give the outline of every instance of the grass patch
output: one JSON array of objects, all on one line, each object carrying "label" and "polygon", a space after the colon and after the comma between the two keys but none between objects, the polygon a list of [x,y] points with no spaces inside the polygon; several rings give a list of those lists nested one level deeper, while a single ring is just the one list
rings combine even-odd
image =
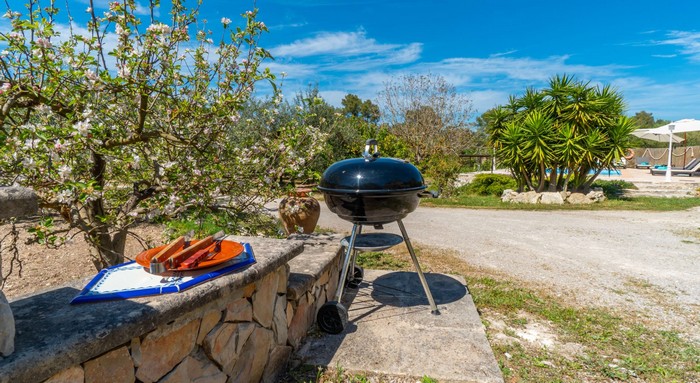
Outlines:
[{"label": "grass patch", "polygon": [[[400,381],[401,382],[407,381],[405,377],[386,376],[382,374],[366,373],[351,373],[347,371],[341,366],[337,366],[333,368],[314,367],[306,365],[302,365],[288,372],[286,376],[282,378],[281,383],[376,383],[384,383]],[[439,381],[428,376],[424,376],[415,382],[421,383],[439,383]]]},{"label": "grass patch", "polygon": [[357,263],[361,266],[365,268],[381,270],[389,270],[406,269],[412,264],[405,260],[395,258],[390,253],[374,252],[359,252],[357,256]]},{"label": "grass patch", "polygon": [[[460,275],[464,277],[487,330],[487,334],[502,372],[507,382],[605,382],[613,380],[637,382],[687,382],[700,381],[700,346],[684,339],[677,332],[654,330],[639,323],[632,314],[628,316],[605,309],[573,307],[556,298],[534,289],[523,287],[517,282],[502,276],[475,270],[460,259],[451,251],[415,248],[426,271]],[[398,265],[400,270],[412,270],[410,259],[406,249],[400,246],[384,252],[373,253],[368,263],[359,262],[366,267]],[[546,347],[518,338],[518,330],[533,322],[543,324],[555,333],[557,344],[553,347]],[[565,352],[563,345],[576,345],[577,352]],[[505,323],[506,328],[499,328],[495,322]],[[630,281],[642,286],[645,281]],[[509,341],[503,341],[504,335]]]},{"label": "grass patch", "polygon": [[658,211],[673,211],[686,210],[695,207],[700,206],[700,198],[696,197],[684,198],[642,197],[609,199],[603,202],[584,205],[580,205],[564,204],[560,205],[540,204],[525,204],[507,203],[501,202],[500,197],[492,196],[464,195],[460,195],[448,198],[428,199],[421,200],[421,204],[427,206],[438,206],[472,208],[481,208],[511,210],[631,210]]}]

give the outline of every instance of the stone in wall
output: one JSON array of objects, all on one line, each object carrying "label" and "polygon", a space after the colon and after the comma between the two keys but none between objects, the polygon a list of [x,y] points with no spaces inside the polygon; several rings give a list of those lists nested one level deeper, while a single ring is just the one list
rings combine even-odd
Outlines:
[{"label": "stone in wall", "polygon": [[245,343],[234,368],[230,374],[230,382],[259,382],[262,377],[269,353],[273,343],[273,332],[270,330],[257,326]]},{"label": "stone in wall", "polygon": [[286,294],[287,290],[289,276],[290,270],[290,266],[286,263],[277,270],[278,276],[278,283],[277,294]]},{"label": "stone in wall", "polygon": [[308,302],[308,294],[304,294],[299,300],[299,303],[294,311],[294,315],[288,330],[288,343],[295,348],[299,346],[300,342],[313,322],[315,313],[313,303]]},{"label": "stone in wall", "polygon": [[275,340],[276,344],[281,345],[285,345],[287,341],[288,334],[287,315],[285,310],[287,305],[286,296],[282,294],[281,296],[277,296],[275,306],[273,323],[272,328],[275,335]]},{"label": "stone in wall", "polygon": [[213,309],[206,312],[202,318],[200,326],[196,343],[200,346],[206,336],[219,322],[221,318],[221,311]]},{"label": "stone in wall", "polygon": [[287,327],[291,326],[292,321],[294,313],[294,307],[292,302],[288,300],[287,305],[286,311],[287,321]]},{"label": "stone in wall", "polygon": [[140,367],[141,359],[142,361],[141,350],[141,339],[138,337],[134,338],[132,338],[130,346],[130,350],[132,359],[136,368]]},{"label": "stone in wall", "polygon": [[149,333],[140,344],[140,351],[141,359],[136,373],[136,377],[143,382],[154,382],[158,380],[170,371],[194,349],[199,328],[200,321],[196,319],[185,323],[181,323],[177,321],[173,324]]},{"label": "stone in wall", "polygon": [[288,346],[275,346],[270,354],[262,379],[262,383],[276,383],[280,381],[280,376],[286,370],[288,361],[291,355],[292,348]]},{"label": "stone in wall", "polygon": [[278,274],[274,272],[264,277],[256,283],[256,290],[252,297],[253,313],[253,319],[266,328],[271,328],[276,294],[278,286]]},{"label": "stone in wall", "polygon": [[245,344],[255,328],[255,323],[222,323],[216,327],[208,334],[203,343],[204,350],[209,357],[221,366],[224,372],[229,374],[234,367],[238,359],[244,344]]},{"label": "stone in wall", "polygon": [[185,382],[208,383],[225,383],[228,377],[210,360],[206,356],[202,351],[200,351],[186,357],[184,361],[178,365],[175,369],[158,382],[161,383],[181,383]]},{"label": "stone in wall", "polygon": [[224,321],[227,322],[251,322],[253,319],[253,307],[247,298],[242,298],[231,302],[228,304],[226,309]]},{"label": "stone in wall", "polygon": [[94,359],[87,361],[84,365],[84,377],[86,382],[95,383],[131,383],[135,381],[134,369],[134,365],[128,350],[126,347],[120,347]]},{"label": "stone in wall", "polygon": [[79,366],[73,366],[54,375],[45,381],[43,383],[81,383],[85,382],[85,376],[83,368]]}]

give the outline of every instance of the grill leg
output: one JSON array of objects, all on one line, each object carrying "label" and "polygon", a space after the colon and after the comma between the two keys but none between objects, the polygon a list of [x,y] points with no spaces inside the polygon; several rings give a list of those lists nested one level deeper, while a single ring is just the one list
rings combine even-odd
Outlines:
[{"label": "grill leg", "polygon": [[422,285],[430,304],[431,309],[431,313],[435,315],[439,315],[440,313],[437,307],[430,290],[429,286],[423,273],[407,233],[401,219],[397,220],[397,221],[406,245],[410,254],[415,267]]},{"label": "grill leg", "polygon": [[346,280],[347,280],[349,269],[352,266],[350,261],[354,259],[354,247],[356,238],[361,232],[362,229],[360,224],[354,224],[351,235],[350,241],[346,250],[340,277],[339,280],[337,289],[334,300],[337,302],[341,302],[343,292]]}]

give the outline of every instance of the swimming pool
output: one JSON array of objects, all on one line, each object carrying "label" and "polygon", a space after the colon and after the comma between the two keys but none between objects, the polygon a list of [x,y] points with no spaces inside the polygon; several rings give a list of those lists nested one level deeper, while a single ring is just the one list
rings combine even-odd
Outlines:
[{"label": "swimming pool", "polygon": [[[599,175],[613,176],[614,175],[620,176],[621,174],[620,170],[616,169],[603,169],[600,173]],[[596,173],[596,170],[592,169],[589,172],[590,175],[592,175]]]}]

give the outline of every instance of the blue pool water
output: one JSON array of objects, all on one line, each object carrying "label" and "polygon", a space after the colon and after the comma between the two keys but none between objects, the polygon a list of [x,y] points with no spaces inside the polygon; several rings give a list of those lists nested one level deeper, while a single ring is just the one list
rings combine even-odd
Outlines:
[{"label": "blue pool water", "polygon": [[[603,176],[603,175],[608,176],[617,175],[621,175],[621,174],[620,170],[616,169],[611,169],[613,170],[607,169],[605,169],[601,171],[600,175]],[[593,169],[589,171],[589,174],[593,175],[594,174],[597,172]]]}]

